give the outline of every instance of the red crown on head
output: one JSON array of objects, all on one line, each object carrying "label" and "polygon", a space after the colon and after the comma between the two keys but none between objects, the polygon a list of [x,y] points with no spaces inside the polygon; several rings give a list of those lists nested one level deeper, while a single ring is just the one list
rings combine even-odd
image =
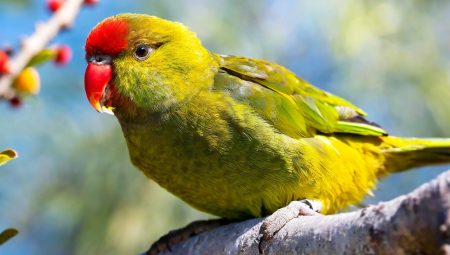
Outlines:
[{"label": "red crown on head", "polygon": [[111,18],[102,22],[93,29],[87,38],[85,48],[87,56],[95,54],[104,54],[113,56],[118,54],[122,52],[128,45],[126,38],[129,29],[126,21],[119,19],[115,18]]}]

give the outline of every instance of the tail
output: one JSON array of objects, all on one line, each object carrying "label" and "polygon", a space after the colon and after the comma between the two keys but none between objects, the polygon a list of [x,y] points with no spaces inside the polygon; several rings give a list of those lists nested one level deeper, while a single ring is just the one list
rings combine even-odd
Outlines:
[{"label": "tail", "polygon": [[450,139],[428,139],[406,138],[402,138],[387,136],[386,137],[382,137],[383,143],[381,150],[385,157],[385,167],[387,172],[399,172],[410,168],[428,165],[450,163]]}]

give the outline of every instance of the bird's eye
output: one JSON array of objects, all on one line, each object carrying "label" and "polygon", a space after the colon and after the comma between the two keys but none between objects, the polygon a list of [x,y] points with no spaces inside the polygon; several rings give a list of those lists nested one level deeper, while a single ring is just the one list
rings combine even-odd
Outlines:
[{"label": "bird's eye", "polygon": [[143,45],[139,45],[135,48],[134,55],[136,59],[141,61],[147,59],[149,56],[151,52],[151,50],[147,45],[141,44]]}]

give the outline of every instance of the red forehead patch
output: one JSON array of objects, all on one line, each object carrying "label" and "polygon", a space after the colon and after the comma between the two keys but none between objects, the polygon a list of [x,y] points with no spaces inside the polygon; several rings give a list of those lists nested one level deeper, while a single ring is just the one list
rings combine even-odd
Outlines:
[{"label": "red forehead patch", "polygon": [[123,20],[115,18],[111,18],[102,22],[93,29],[87,38],[85,48],[87,56],[94,54],[104,54],[113,56],[118,54],[122,52],[126,48],[128,44],[126,38],[128,31],[128,23]]}]

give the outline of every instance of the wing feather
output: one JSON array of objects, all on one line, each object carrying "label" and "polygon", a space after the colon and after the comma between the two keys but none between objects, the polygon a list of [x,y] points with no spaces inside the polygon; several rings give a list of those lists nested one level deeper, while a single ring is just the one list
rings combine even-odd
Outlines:
[{"label": "wing feather", "polygon": [[234,98],[251,106],[265,119],[271,123],[281,132],[295,138],[310,137],[318,133],[328,134],[335,133],[347,133],[361,135],[379,136],[386,135],[387,132],[374,123],[368,121],[364,118],[365,112],[344,99],[315,87],[297,76],[286,68],[266,61],[240,57],[219,55],[220,68],[215,78],[214,89],[227,91]]}]

